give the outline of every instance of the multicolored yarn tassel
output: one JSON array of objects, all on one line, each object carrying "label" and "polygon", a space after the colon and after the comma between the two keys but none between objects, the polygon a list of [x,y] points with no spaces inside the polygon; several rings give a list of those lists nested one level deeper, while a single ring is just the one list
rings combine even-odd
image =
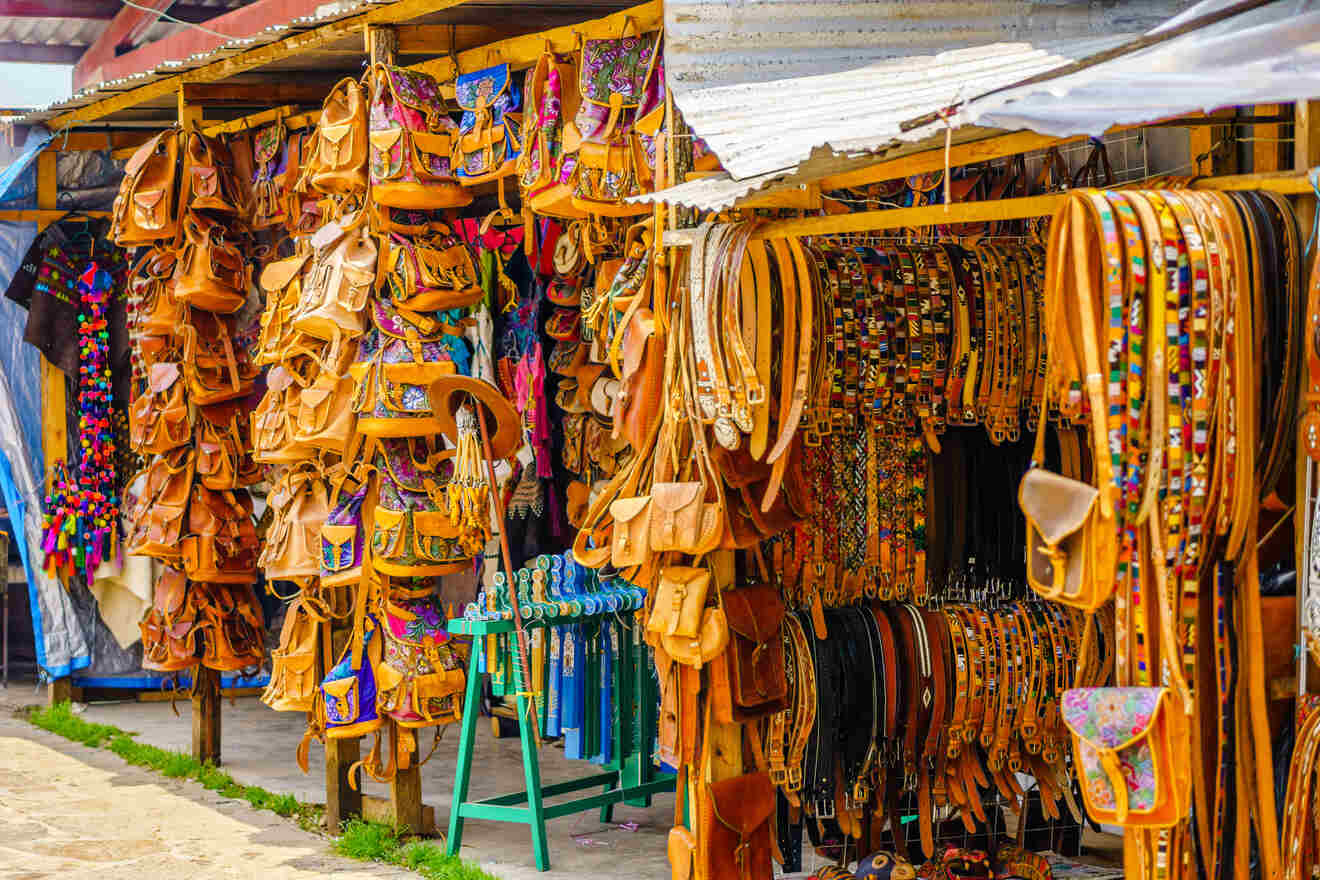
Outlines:
[{"label": "multicolored yarn tassel", "polygon": [[78,279],[81,306],[79,316],[80,363],[79,372],[79,433],[76,470],[71,473],[63,461],[54,463],[50,489],[45,501],[43,549],[45,553],[45,568],[50,574],[81,575],[89,580],[101,562],[116,557],[118,545],[119,502],[115,475],[115,442],[111,419],[112,393],[107,312],[113,291],[113,277],[93,261]]}]

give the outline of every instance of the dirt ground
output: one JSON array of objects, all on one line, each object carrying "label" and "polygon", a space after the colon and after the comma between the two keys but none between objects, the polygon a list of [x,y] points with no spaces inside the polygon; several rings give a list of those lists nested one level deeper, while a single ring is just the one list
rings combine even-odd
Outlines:
[{"label": "dirt ground", "polygon": [[417,878],[415,874],[377,864],[364,864],[332,855],[324,838],[299,830],[291,821],[252,808],[245,802],[225,799],[195,783],[171,780],[127,764],[110,751],[91,749],[37,729],[5,712],[0,717],[0,877],[4,880],[141,880],[235,878],[270,880],[299,880],[315,878]]}]

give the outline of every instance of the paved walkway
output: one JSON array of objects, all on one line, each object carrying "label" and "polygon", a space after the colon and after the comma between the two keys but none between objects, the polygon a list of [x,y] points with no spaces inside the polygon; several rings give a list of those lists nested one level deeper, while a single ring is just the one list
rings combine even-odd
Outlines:
[{"label": "paved walkway", "polygon": [[106,749],[91,749],[40,730],[7,714],[0,718],[0,877],[4,880],[195,880],[218,878],[277,880],[417,878],[415,874],[386,866],[356,862],[331,855],[326,839],[303,831],[290,821],[252,808],[245,802],[225,799],[195,783],[172,780],[127,764]]}]

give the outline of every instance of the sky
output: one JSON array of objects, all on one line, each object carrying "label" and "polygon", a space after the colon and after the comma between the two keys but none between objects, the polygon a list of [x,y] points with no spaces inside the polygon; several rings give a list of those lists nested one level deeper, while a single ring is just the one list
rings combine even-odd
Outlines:
[{"label": "sky", "polygon": [[72,65],[20,63],[0,63],[0,107],[39,107],[69,96],[72,90]]}]

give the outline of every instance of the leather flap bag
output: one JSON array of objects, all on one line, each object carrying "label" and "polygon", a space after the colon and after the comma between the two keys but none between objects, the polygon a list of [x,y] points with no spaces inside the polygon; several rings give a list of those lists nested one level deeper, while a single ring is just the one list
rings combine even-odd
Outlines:
[{"label": "leather flap bag", "polygon": [[1112,531],[1112,522],[1103,521],[1098,512],[1099,491],[1092,485],[1038,468],[1033,468],[1024,475],[1019,487],[1019,503],[1027,522],[1027,577],[1032,588],[1045,598],[1088,611],[1097,611],[1112,596],[1113,578],[1097,578],[1095,570],[1098,564],[1096,555],[1103,540],[1100,530]]},{"label": "leather flap bag", "polygon": [[611,540],[611,562],[617,568],[624,568],[643,564],[649,556],[650,495],[634,498],[622,498],[610,503],[610,514],[615,524]]},{"label": "leather flap bag", "polygon": [[661,647],[675,662],[697,669],[719,659],[729,646],[729,630],[724,611],[719,608],[706,608],[701,610],[701,618],[698,631],[694,636],[661,634],[660,639]]},{"label": "leather flap bag", "polygon": [[113,206],[112,236],[118,246],[127,247],[175,238],[178,229],[175,196],[177,184],[179,141],[177,129],[169,128],[143,144],[125,164],[123,180]]},{"label": "leather flap bag", "polygon": [[780,632],[786,608],[776,587],[762,585],[735,589],[720,594],[731,633],[728,652],[730,683],[734,720],[748,721],[783,710],[787,705],[787,686],[783,646]]},{"label": "leather flap bag", "polygon": [[698,839],[704,843],[704,877],[723,880],[761,880],[772,877],[770,819],[775,806],[775,790],[767,772],[755,772],[707,784],[705,796],[707,809],[699,810],[701,824]]},{"label": "leather flap bag", "polygon": [[662,570],[654,604],[646,626],[648,631],[664,635],[692,638],[697,637],[701,624],[701,616],[712,581],[710,572],[706,569],[682,566],[669,566]]}]

